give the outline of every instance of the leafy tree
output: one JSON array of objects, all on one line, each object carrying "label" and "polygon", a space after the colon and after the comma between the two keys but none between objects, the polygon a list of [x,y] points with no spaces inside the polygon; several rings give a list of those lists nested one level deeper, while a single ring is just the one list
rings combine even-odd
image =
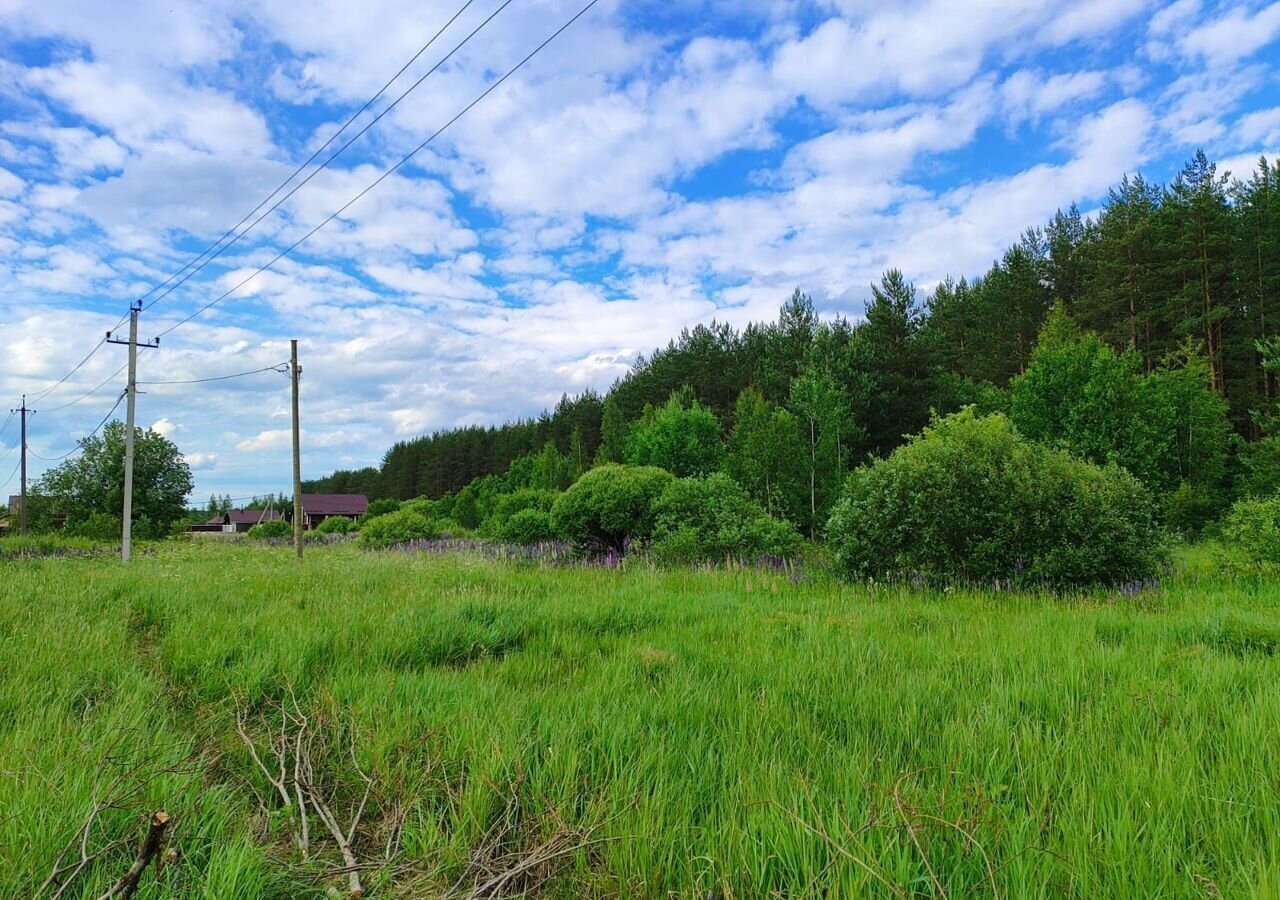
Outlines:
[{"label": "leafy tree", "polygon": [[573,482],[575,466],[574,460],[561,454],[553,442],[548,441],[534,460],[528,486],[535,489],[557,491],[565,489]]},{"label": "leafy tree", "polygon": [[1165,511],[1176,512],[1174,525],[1194,532],[1220,506],[1230,430],[1225,402],[1210,387],[1209,364],[1189,346],[1150,375],[1142,376],[1140,356],[1131,351],[1119,355],[1093,334],[1080,335],[1064,312],[1057,309],[1045,326],[1028,372],[1014,381],[1011,390],[1010,418],[1024,435],[1100,464],[1111,462],[1124,466],[1157,494],[1174,504]]},{"label": "leafy tree", "polygon": [[[119,517],[123,509],[125,425],[113,420],[98,434],[80,441],[80,454],[45,473],[35,487],[35,492],[49,497],[67,516],[68,526],[73,529],[96,514]],[[193,487],[191,471],[177,447],[162,434],[148,429],[136,429],[134,444],[133,516],[135,534],[142,538],[159,538],[169,533],[170,527],[185,516],[187,499]]]},{"label": "leafy tree", "polygon": [[689,397],[675,392],[666,404],[636,425],[627,441],[626,456],[628,464],[639,466],[654,466],[665,469],[679,477],[708,474],[719,469],[723,456],[722,431],[716,415]]},{"label": "leafy tree", "polygon": [[979,417],[970,409],[938,420],[891,455],[853,472],[828,526],[839,567],[854,577],[917,577],[979,582],[1003,581],[1073,585],[1122,582],[1151,576],[1165,559],[1151,494],[1131,475],[1117,466],[1100,467],[1023,438],[1003,415]]},{"label": "leafy tree", "polygon": [[826,514],[838,488],[843,469],[841,433],[845,420],[843,409],[846,405],[844,396],[833,380],[823,374],[807,371],[792,382],[790,405],[799,422],[807,459],[808,515],[805,522],[811,538],[815,536],[820,523],[825,522]]},{"label": "leafy tree", "polygon": [[767,402],[755,388],[749,387],[742,391],[735,406],[734,427],[728,441],[725,469],[746,491],[772,515],[799,521],[804,504],[803,491],[805,448],[800,436],[797,422],[790,412]]},{"label": "leafy tree", "polygon": [[583,548],[625,551],[632,541],[643,541],[652,536],[655,503],[673,476],[666,470],[649,466],[628,466],[608,464],[587,472],[556,500],[551,512],[551,523],[555,533]]}]

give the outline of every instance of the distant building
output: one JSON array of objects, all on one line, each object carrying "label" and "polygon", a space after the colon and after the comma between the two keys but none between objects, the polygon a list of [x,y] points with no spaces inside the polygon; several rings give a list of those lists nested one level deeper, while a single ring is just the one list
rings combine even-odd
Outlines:
[{"label": "distant building", "polygon": [[[301,494],[303,523],[305,530],[313,529],[327,518],[340,517],[354,520],[364,515],[368,507],[367,497],[362,494]],[[292,521],[292,507],[287,507],[285,513],[285,521]]]},{"label": "distant building", "polygon": [[230,534],[246,532],[255,525],[282,519],[281,513],[276,509],[235,509],[212,517],[204,523],[190,526],[188,530],[193,533],[225,533]]}]

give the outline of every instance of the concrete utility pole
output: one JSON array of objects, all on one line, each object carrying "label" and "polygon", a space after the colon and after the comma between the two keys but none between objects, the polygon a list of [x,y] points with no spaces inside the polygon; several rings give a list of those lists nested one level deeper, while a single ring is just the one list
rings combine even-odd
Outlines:
[{"label": "concrete utility pole", "polygon": [[299,381],[301,370],[298,364],[298,340],[291,340],[291,362],[290,366],[292,389],[292,435],[294,540],[297,559],[301,561],[303,557],[303,508],[301,492],[300,441],[299,403]]},{"label": "concrete utility pole", "polygon": [[20,458],[20,486],[21,502],[19,514],[20,535],[25,536],[27,532],[28,515],[27,504],[27,424],[28,414],[36,412],[25,407],[25,393],[22,397],[22,405],[18,410],[11,409],[11,413],[21,413]]},{"label": "concrete utility pole", "polygon": [[138,317],[142,307],[139,301],[130,308],[130,331],[128,341],[113,339],[108,331],[107,339],[109,343],[125,344],[129,347],[128,366],[127,406],[124,464],[124,490],[122,520],[122,541],[121,556],[122,562],[127,564],[131,560],[133,470],[135,439],[135,413],[137,389],[137,347],[153,348],[158,346],[158,340],[140,345],[137,338],[138,330]]}]

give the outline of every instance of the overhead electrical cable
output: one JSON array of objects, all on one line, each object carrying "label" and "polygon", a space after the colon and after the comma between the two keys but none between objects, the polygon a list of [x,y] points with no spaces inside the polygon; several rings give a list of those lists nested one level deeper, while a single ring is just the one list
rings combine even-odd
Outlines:
[{"label": "overhead electrical cable", "polygon": [[283,250],[278,253],[248,276],[189,315],[159,333],[159,337],[163,337],[202,314],[246,285],[259,275],[266,271],[343,213],[358,201],[406,164],[444,132],[506,81],[600,1],[590,0],[582,8],[521,60],[509,69],[442,126],[343,205]]},{"label": "overhead electrical cable", "polygon": [[83,443],[95,435],[109,420],[124,400],[127,392],[122,392],[113,406],[93,430],[77,440],[76,446],[62,455],[46,457],[36,453],[28,447],[28,454],[38,459],[48,462],[57,462],[65,459],[81,449]]},{"label": "overhead electrical cable", "polygon": [[37,402],[46,397],[63,384],[73,375],[83,367],[106,343],[106,338],[105,336],[99,340],[85,357],[69,372],[47,389],[34,395],[28,397],[29,402]]},{"label": "overhead electrical cable", "polygon": [[[283,189],[300,173],[335,139],[391,85],[395,78],[390,81],[320,148],[265,199],[218,240],[179,272],[151,290],[144,298],[164,287],[161,293],[145,305],[143,309],[150,309],[233,246],[327,167],[440,68],[514,0],[505,1],[487,17],[451,50],[304,178],[273,203],[241,231],[236,231]],[[468,0],[415,56],[415,61],[475,0]],[[414,61],[410,60],[397,74],[396,78]],[[233,234],[225,244],[221,243]]]},{"label": "overhead electrical cable", "polygon": [[106,379],[95,387],[79,397],[73,400],[51,409],[42,409],[41,411],[47,414],[63,410],[82,401],[95,394],[107,385],[127,369],[128,363],[126,362]]},{"label": "overhead electrical cable", "polygon": [[0,483],[0,488],[6,487],[13,479],[18,472],[21,465],[21,461],[19,461],[4,482]]},{"label": "overhead electrical cable", "polygon": [[287,374],[288,370],[288,363],[284,362],[275,365],[240,373],[205,378],[185,380],[140,381],[136,384],[149,386],[158,385],[187,385],[228,380],[257,374],[270,371]]},{"label": "overhead electrical cable", "polygon": [[[173,284],[159,297],[147,304],[149,308],[201,269],[255,226],[261,218],[230,242],[218,249],[220,244],[233,234],[305,169],[383,95],[394,82],[435,43],[438,38],[471,6],[474,0],[467,0],[447,21],[394,75],[278,186],[216,241],[176,272],[135,300],[140,303],[181,277],[177,284]],[[37,401],[47,396],[78,371],[105,344],[105,339],[99,341],[85,358],[65,376],[45,391],[33,396],[32,400]],[[425,79],[420,79],[354,137],[359,137]],[[333,159],[351,145],[353,138],[326,160],[312,175],[326,167]],[[296,192],[296,188],[267,210],[267,215]],[[108,331],[114,331],[130,318],[127,313]],[[211,257],[204,257],[216,250]]]}]

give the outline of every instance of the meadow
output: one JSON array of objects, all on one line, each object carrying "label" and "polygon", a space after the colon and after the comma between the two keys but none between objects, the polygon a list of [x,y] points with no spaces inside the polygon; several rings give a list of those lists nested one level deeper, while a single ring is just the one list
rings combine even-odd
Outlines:
[{"label": "meadow", "polygon": [[353,870],[369,897],[1280,897],[1280,584],[1258,575],[1218,573],[1205,553],[1183,553],[1176,573],[1151,586],[1069,596],[842,583],[816,570],[612,568],[499,561],[473,553],[372,553],[342,544],[312,548],[300,567],[288,548],[212,543],[156,545],[124,568],[111,556],[0,559],[0,897],[99,898],[129,866],[154,809],[173,817],[162,862],[143,877],[137,898],[297,898],[351,895]]}]

